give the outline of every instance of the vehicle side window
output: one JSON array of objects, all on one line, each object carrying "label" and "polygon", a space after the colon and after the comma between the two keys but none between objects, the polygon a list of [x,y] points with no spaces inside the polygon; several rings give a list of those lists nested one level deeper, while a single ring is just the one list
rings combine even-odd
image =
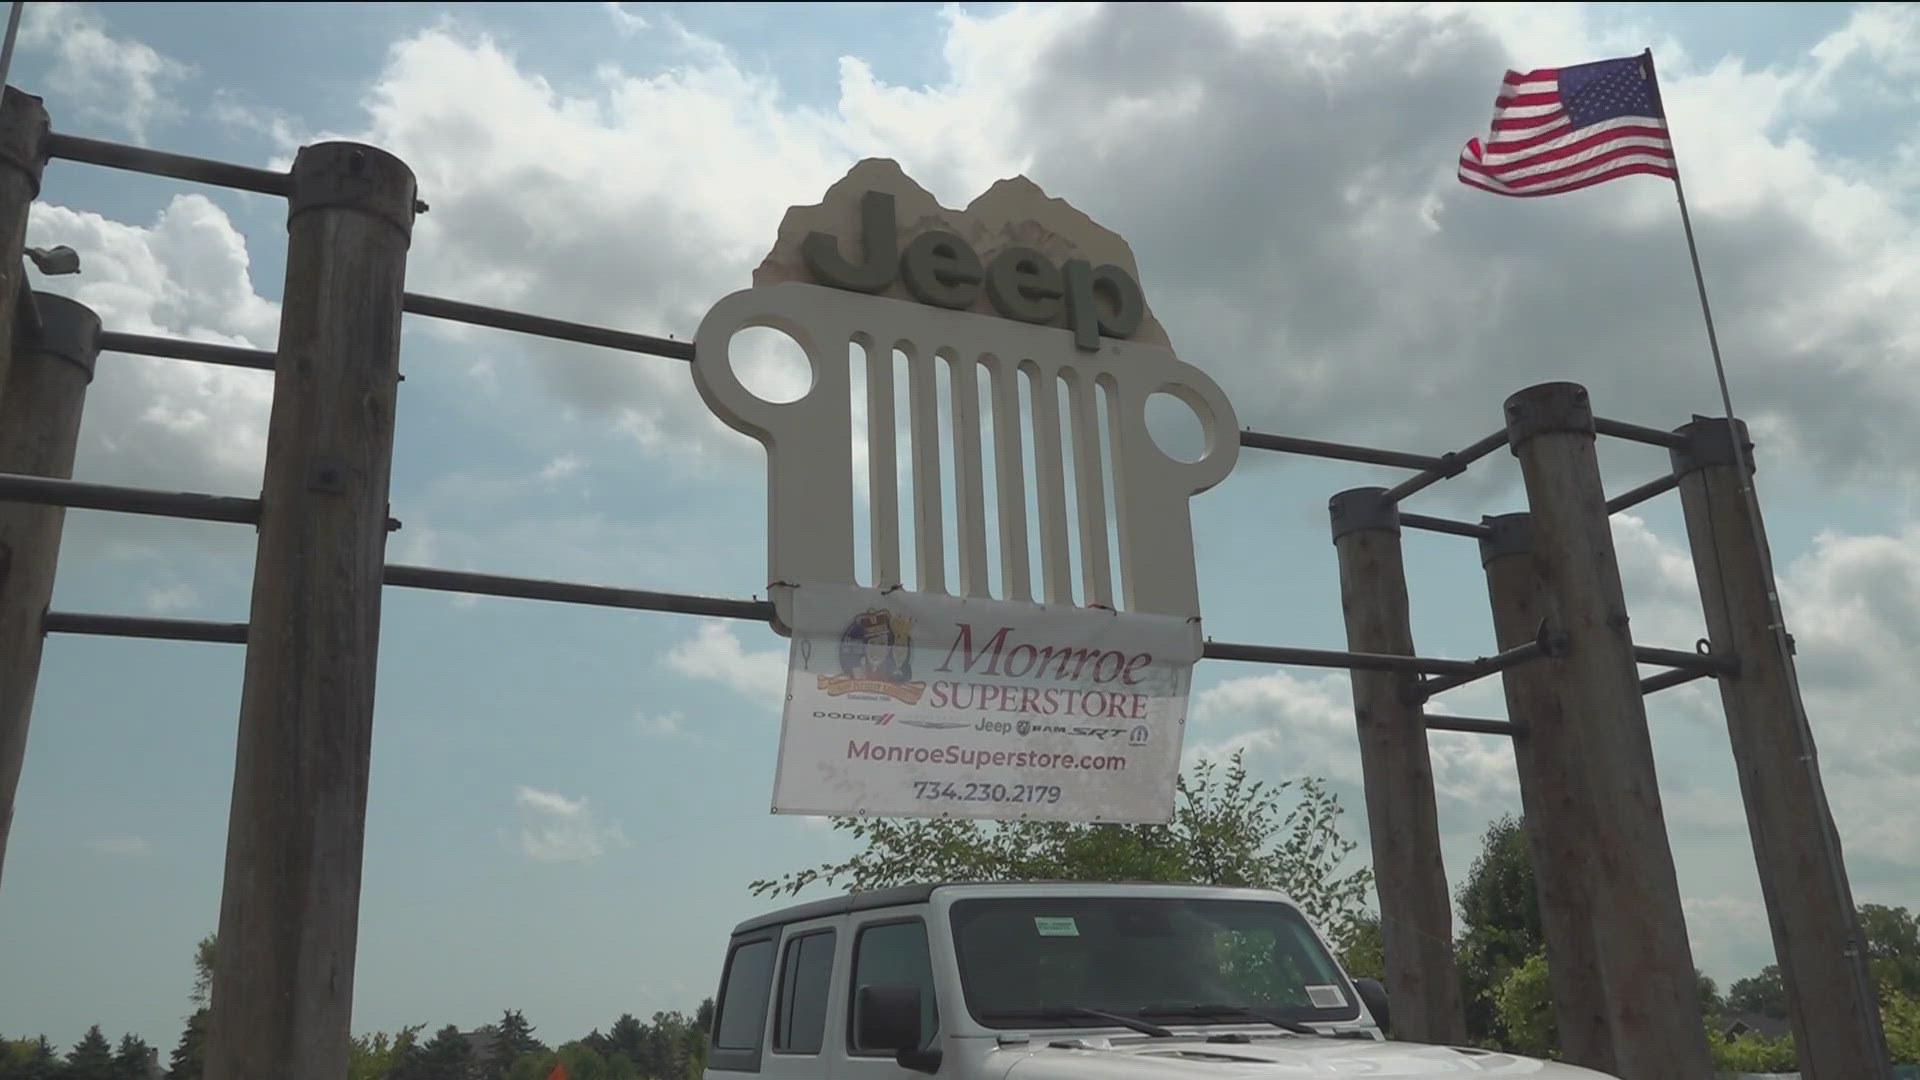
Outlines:
[{"label": "vehicle side window", "polygon": [[822,1047],[834,957],[835,935],[832,929],[801,934],[787,940],[781,971],[779,1001],[776,1014],[773,1050],[778,1053],[817,1054]]},{"label": "vehicle side window", "polygon": [[874,924],[861,928],[855,939],[849,1014],[849,1048],[853,1054],[888,1054],[888,1050],[858,1045],[859,1016],[853,1015],[858,1006],[858,988],[865,985],[893,983],[911,983],[920,987],[922,1005],[921,1048],[930,1046],[938,1026],[935,987],[925,924],[920,919]]},{"label": "vehicle side window", "polygon": [[775,947],[771,938],[735,945],[729,956],[723,980],[720,1004],[715,1022],[714,1047],[716,1051],[745,1052],[754,1056],[753,1067],[757,1068],[757,1060],[771,988]]}]

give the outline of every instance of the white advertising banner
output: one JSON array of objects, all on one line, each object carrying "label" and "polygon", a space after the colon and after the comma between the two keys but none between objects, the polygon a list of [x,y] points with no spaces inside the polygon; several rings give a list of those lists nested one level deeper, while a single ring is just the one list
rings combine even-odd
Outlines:
[{"label": "white advertising banner", "polygon": [[776,814],[937,816],[1165,824],[1172,816],[1192,670],[1200,638],[1188,620],[1170,617],[810,584],[794,589],[790,664],[773,804]]}]

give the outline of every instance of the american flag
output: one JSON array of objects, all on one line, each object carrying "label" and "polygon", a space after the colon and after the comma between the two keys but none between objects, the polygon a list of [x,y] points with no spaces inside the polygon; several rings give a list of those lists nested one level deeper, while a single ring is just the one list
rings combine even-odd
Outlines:
[{"label": "american flag", "polygon": [[1572,191],[1635,173],[1675,178],[1676,164],[1649,54],[1560,68],[1505,73],[1487,143],[1470,139],[1460,157],[1458,175],[1462,183],[1502,195],[1532,197]]}]

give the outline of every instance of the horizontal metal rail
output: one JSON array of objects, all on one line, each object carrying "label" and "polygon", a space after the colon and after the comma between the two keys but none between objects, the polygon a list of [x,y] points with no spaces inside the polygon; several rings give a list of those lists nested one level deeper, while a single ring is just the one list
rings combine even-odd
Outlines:
[{"label": "horizontal metal rail", "polygon": [[[384,583],[389,586],[768,622],[774,610],[770,602],[629,589],[391,564],[384,570]],[[1503,663],[1502,657],[1465,661],[1411,656],[1209,642],[1204,651],[1205,658],[1286,665],[1422,673],[1456,674]],[[46,631],[244,643],[246,625],[73,613],[53,612],[46,615]]]},{"label": "horizontal metal rail", "polygon": [[1486,436],[1460,451],[1444,454],[1437,467],[1427,469],[1388,490],[1385,498],[1397,502],[1441,480],[1463,473],[1468,466],[1509,442],[1507,430],[1502,429]]},{"label": "horizontal metal rail", "polygon": [[1640,485],[1608,500],[1605,505],[1609,513],[1617,513],[1646,501],[1677,487],[1679,481],[1677,476],[1669,475]]},{"label": "horizontal metal rail", "polygon": [[117,169],[284,197],[291,192],[291,178],[289,174],[55,132],[47,135],[46,146],[48,157]]},{"label": "horizontal metal rail", "polygon": [[1596,417],[1594,421],[1595,434],[1606,435],[1668,448],[1687,446],[1687,438],[1676,433],[1608,419]]},{"label": "horizontal metal rail", "polygon": [[658,611],[768,622],[773,616],[772,603],[620,588],[391,564],[385,568],[384,582],[391,586],[466,593],[630,609]]},{"label": "horizontal metal rail", "polygon": [[1239,434],[1240,444],[1244,447],[1408,469],[1426,470],[1442,467],[1443,458],[1252,431],[1243,429]]},{"label": "horizontal metal rail", "polygon": [[260,512],[260,501],[255,499],[194,493],[175,493],[0,472],[0,500],[190,519],[257,524]]},{"label": "horizontal metal rail", "polygon": [[1686,669],[1682,668],[1668,671],[1641,680],[1640,688],[1643,695],[1649,695],[1659,691],[1714,675],[1713,671],[1698,669]]},{"label": "horizontal metal rail", "polygon": [[420,316],[523,333],[552,339],[563,340],[691,362],[694,356],[693,343],[521,313],[413,293],[403,295],[403,311]]},{"label": "horizontal metal rail", "polygon": [[1478,539],[1491,536],[1491,529],[1484,525],[1425,515],[1402,513],[1397,516],[1402,526]]},{"label": "horizontal metal rail", "polygon": [[1442,730],[1512,736],[1520,736],[1526,733],[1526,726],[1509,721],[1427,713],[1423,713],[1423,721],[1428,730]]},{"label": "horizontal metal rail", "polygon": [[1488,657],[1480,658],[1470,662],[1470,670],[1445,674],[1421,680],[1408,690],[1414,701],[1424,701],[1438,694],[1544,656],[1552,655],[1554,651],[1555,637],[1543,623],[1535,639]]},{"label": "horizontal metal rail", "polygon": [[1279,646],[1253,645],[1207,641],[1203,654],[1204,658],[1292,666],[1338,668],[1352,670],[1373,670],[1419,674],[1450,674],[1472,669],[1473,661],[1467,661],[1389,654],[1364,653]]},{"label": "horizontal metal rail", "polygon": [[43,617],[43,632],[242,644],[247,640],[248,624],[51,611]]},{"label": "horizontal metal rail", "polygon": [[110,331],[101,333],[99,342],[102,351],[194,361],[219,365],[272,371],[276,364],[276,356],[273,352],[202,342]]},{"label": "horizontal metal rail", "polygon": [[1735,673],[1739,664],[1731,657],[1708,653],[1692,652],[1636,645],[1633,649],[1634,658],[1637,663],[1656,664],[1691,671],[1698,671],[1709,674]]}]

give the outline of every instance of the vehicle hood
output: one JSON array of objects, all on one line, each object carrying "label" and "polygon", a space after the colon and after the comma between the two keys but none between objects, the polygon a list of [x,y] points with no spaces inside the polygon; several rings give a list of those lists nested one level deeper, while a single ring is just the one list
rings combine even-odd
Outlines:
[{"label": "vehicle hood", "polygon": [[1544,1080],[1611,1080],[1604,1073],[1500,1052],[1422,1044],[1285,1036],[1252,1038],[1246,1043],[1208,1043],[1204,1038],[1128,1039],[1082,1038],[1067,1046],[1038,1041],[1026,1047],[1009,1047],[999,1052],[1019,1056],[1005,1075],[1008,1080],[1278,1080],[1297,1077],[1364,1077],[1379,1078],[1521,1076]]}]

